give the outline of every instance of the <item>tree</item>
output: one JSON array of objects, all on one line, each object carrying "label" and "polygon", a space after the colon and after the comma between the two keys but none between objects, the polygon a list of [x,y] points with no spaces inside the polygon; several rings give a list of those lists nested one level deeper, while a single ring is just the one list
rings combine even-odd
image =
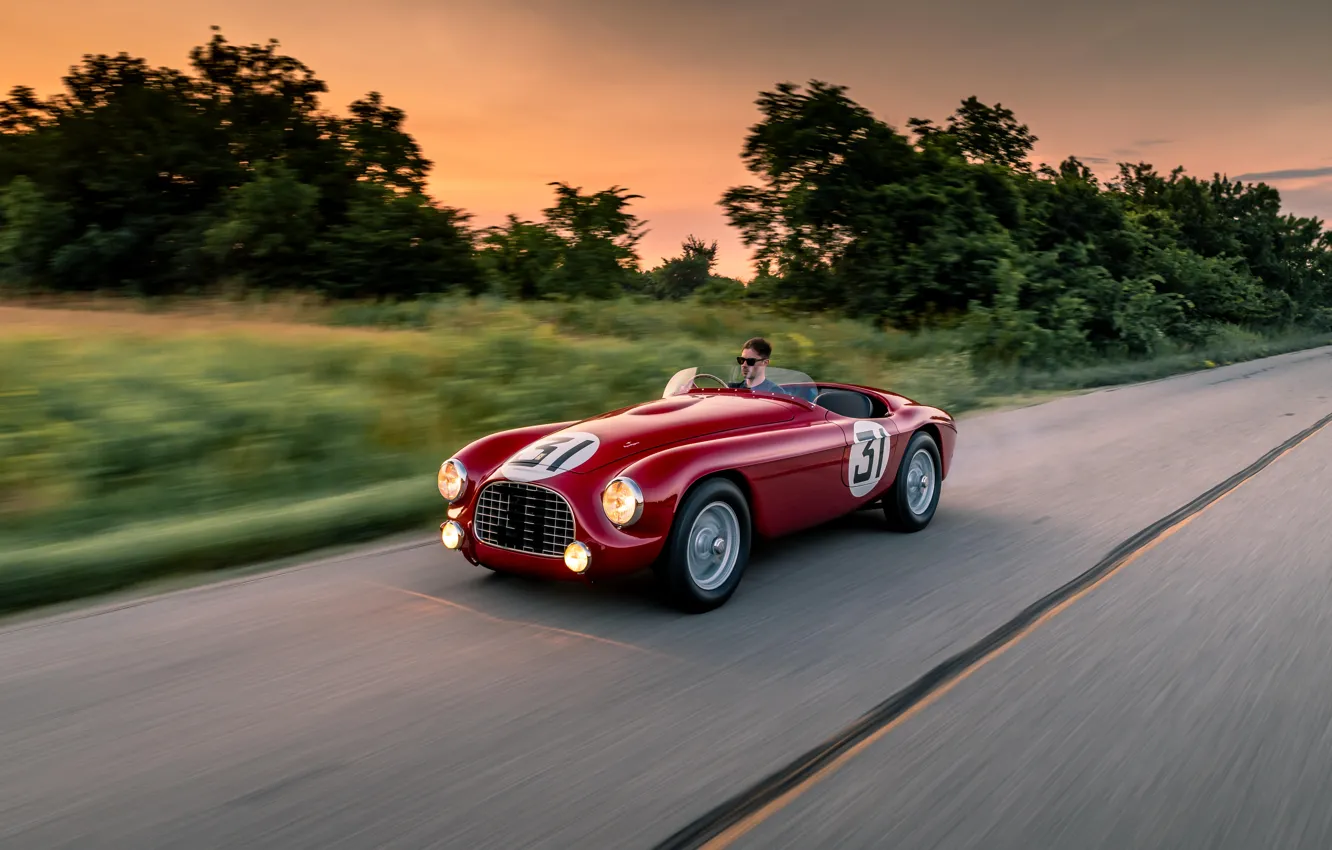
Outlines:
[{"label": "tree", "polygon": [[401,109],[385,106],[380,92],[372,92],[365,98],[351,103],[352,118],[343,124],[350,165],[359,177],[404,192],[424,193],[426,177],[432,165],[423,155],[417,142],[402,129],[406,115]]},{"label": "tree", "polygon": [[631,200],[642,197],[617,186],[591,194],[561,182],[547,184],[555,188],[555,202],[544,210],[545,221],[536,224],[510,216],[505,227],[490,228],[482,240],[484,265],[496,288],[526,298],[565,297],[610,298],[635,289],[639,263],[636,247],[645,232],[645,224],[627,209]]},{"label": "tree", "polygon": [[679,300],[687,297],[704,287],[711,281],[717,256],[718,244],[715,240],[709,245],[690,234],[682,244],[682,253],[677,257],[666,259],[651,273],[652,283],[650,294],[659,299]]},{"label": "tree", "polygon": [[481,240],[480,263],[486,274],[491,288],[507,296],[524,300],[539,299],[550,293],[549,281],[565,247],[564,241],[543,224],[521,220],[511,213],[506,218],[506,225],[489,228]]},{"label": "tree", "polygon": [[478,285],[479,277],[465,215],[424,196],[430,163],[404,128],[405,115],[375,92],[353,102],[345,120],[323,112],[318,98],[328,89],[307,65],[281,52],[275,39],[264,45],[232,46],[215,26],[210,41],[189,51],[192,74],[153,66],[127,54],[86,56],[64,76],[64,91],[43,102],[29,87],[15,87],[0,105],[0,186],[11,207],[0,242],[25,244],[0,254],[0,273],[12,281],[61,289],[111,289],[144,294],[191,291],[225,275],[262,287],[314,286],[327,292],[399,294]]},{"label": "tree", "polygon": [[760,183],[730,188],[720,202],[755,254],[761,287],[774,299],[912,328],[972,318],[977,354],[1046,363],[1112,353],[1150,355],[1169,338],[1193,344],[1207,339],[1222,323],[1258,327],[1327,321],[1331,239],[1316,220],[1280,215],[1280,195],[1270,187],[1197,180],[1176,169],[1164,177],[1146,163],[1120,165],[1120,178],[1103,186],[1082,162],[1069,156],[1057,168],[1029,162],[1036,136],[1006,107],[967,97],[943,125],[916,116],[908,120],[909,140],[848,97],[845,88],[815,80],[803,90],[785,82],[756,100],[762,116],[746,136],[742,158]]}]

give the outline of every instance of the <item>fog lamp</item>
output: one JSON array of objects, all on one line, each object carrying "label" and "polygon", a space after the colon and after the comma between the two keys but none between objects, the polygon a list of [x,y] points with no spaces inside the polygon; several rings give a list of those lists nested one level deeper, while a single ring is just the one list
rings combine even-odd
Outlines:
[{"label": "fog lamp", "polygon": [[444,546],[449,549],[454,550],[459,549],[465,539],[465,533],[463,528],[458,522],[450,520],[444,523],[441,527],[441,539]]},{"label": "fog lamp", "polygon": [[581,574],[587,569],[590,563],[590,549],[580,541],[573,541],[566,549],[564,553],[564,563],[571,571]]}]

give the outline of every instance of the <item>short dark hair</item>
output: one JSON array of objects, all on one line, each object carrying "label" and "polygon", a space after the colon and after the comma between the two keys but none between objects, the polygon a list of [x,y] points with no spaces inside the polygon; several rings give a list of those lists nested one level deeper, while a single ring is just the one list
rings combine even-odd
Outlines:
[{"label": "short dark hair", "polygon": [[762,359],[769,359],[771,354],[772,348],[766,339],[759,337],[755,337],[746,341],[741,350],[750,349],[758,353]]}]

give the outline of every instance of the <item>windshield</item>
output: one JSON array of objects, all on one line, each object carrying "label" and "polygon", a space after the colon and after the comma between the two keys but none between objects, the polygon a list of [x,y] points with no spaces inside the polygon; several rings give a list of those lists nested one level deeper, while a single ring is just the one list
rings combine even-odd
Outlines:
[{"label": "windshield", "polygon": [[[679,370],[668,382],[662,397],[666,398],[687,393],[695,389],[719,389],[732,386],[739,387],[743,379],[739,365],[734,363],[722,364],[689,367]],[[817,392],[816,382],[808,375],[799,371],[769,365],[765,371],[765,384],[754,392],[785,392],[811,401]]]}]

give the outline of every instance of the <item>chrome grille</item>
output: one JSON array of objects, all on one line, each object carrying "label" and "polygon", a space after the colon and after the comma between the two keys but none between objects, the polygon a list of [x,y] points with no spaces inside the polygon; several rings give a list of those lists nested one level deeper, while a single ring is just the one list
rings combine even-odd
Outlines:
[{"label": "chrome grille", "polygon": [[574,521],[569,505],[563,497],[548,488],[532,484],[509,481],[499,481],[486,486],[479,495],[475,510],[474,527],[478,539],[495,547],[545,556],[562,556],[566,548],[574,539]]}]

